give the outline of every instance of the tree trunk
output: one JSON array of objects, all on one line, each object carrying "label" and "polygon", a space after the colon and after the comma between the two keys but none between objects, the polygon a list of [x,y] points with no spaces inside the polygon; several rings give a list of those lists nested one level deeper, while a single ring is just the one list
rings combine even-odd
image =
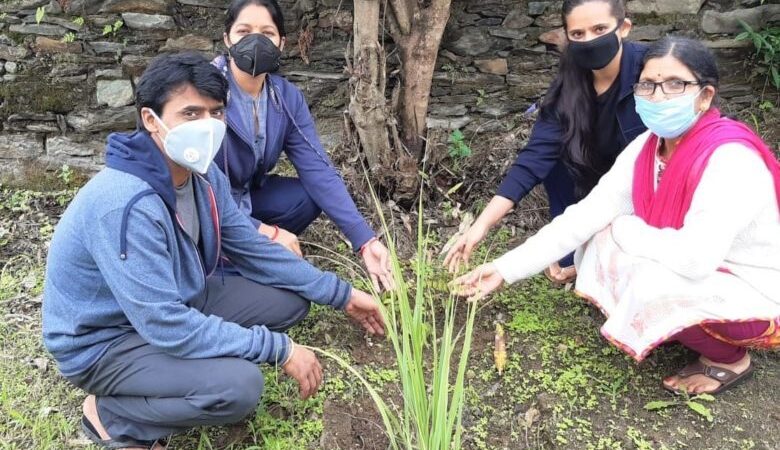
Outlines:
[{"label": "tree trunk", "polygon": [[[387,170],[392,163],[392,154],[387,129],[388,112],[386,107],[385,88],[385,60],[384,51],[378,42],[380,3],[376,0],[354,0],[354,25],[353,62],[350,83],[352,87],[349,108],[349,112],[371,171],[378,176],[387,175]],[[376,180],[383,184],[382,180]]]},{"label": "tree trunk", "polygon": [[401,137],[405,146],[415,158],[421,158],[424,149],[426,129],[426,119],[434,69],[441,40],[450,12],[450,0],[432,0],[427,7],[422,7],[420,2],[412,0],[395,0],[392,4],[398,27],[390,28],[401,55],[401,72],[402,76],[401,97],[398,111],[402,133]]},{"label": "tree trunk", "polygon": [[384,11],[387,21],[383,23],[388,27],[398,50],[401,61],[400,92],[394,91],[392,112],[385,97],[385,55],[378,41],[380,34],[380,6],[385,3],[378,0],[354,0],[354,37],[350,85],[351,89],[349,113],[372,173],[372,180],[383,186],[398,203],[406,203],[416,197],[418,186],[418,164],[423,155],[425,147],[426,120],[433,73],[440,43],[449,16],[450,0],[388,0],[390,8]]}]

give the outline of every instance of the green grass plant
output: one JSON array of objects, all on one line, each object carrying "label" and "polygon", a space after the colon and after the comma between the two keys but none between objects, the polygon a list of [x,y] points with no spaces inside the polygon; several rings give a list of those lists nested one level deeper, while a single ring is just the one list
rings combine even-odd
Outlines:
[{"label": "green grass plant", "polygon": [[761,29],[755,29],[742,20],[738,20],[744,31],[738,35],[735,40],[749,40],[753,45],[756,51],[755,58],[757,63],[765,74],[767,82],[770,82],[776,89],[780,90],[780,27],[768,27]]},{"label": "green grass plant", "polygon": [[[383,294],[370,290],[381,307],[386,324],[387,337],[394,350],[403,403],[399,408],[389,406],[367,378],[341,358],[323,350],[314,350],[334,360],[349,371],[364,385],[380,412],[392,449],[447,450],[461,447],[465,376],[472,343],[472,337],[477,309],[475,304],[454,298],[452,294],[443,295],[441,287],[435,279],[437,271],[428,248],[429,234],[424,227],[422,200],[418,205],[418,213],[416,253],[408,270],[398,253],[397,248],[376,196],[374,196],[390,254],[390,264],[396,287]],[[466,302],[466,323],[458,328],[458,309]],[[407,270],[413,273],[412,282],[407,281]]]}]

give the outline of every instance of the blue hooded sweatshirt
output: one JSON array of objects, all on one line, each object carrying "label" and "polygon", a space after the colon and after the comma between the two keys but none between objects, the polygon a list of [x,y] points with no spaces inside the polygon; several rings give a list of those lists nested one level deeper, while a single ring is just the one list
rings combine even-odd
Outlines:
[{"label": "blue hooded sweatshirt", "polygon": [[57,225],[48,254],[43,306],[43,335],[45,345],[57,361],[64,376],[78,375],[96,362],[115,339],[129,332],[136,332],[149,344],[181,358],[239,357],[254,362],[278,363],[285,360],[289,352],[290,338],[261,326],[246,328],[216,316],[207,316],[188,305],[195,299],[205,294],[206,279],[215,270],[221,255],[227,256],[243,276],[258,283],[291,290],[316,303],[343,309],[351,293],[351,286],[330,273],[322,272],[257,232],[251,223],[237,208],[231,196],[229,182],[213,164],[205,176],[193,175],[196,202],[201,228],[201,238],[198,248],[183,230],[175,214],[175,194],[169,169],[161,152],[147,133],[138,131],[130,134],[111,134],[108,139],[105,168],[80,190]]},{"label": "blue hooded sweatshirt", "polygon": [[[543,183],[550,199],[550,208],[553,216],[559,215],[570,205],[577,201],[574,195],[574,178],[561,160],[563,140],[565,133],[564,126],[556,111],[542,109],[533,128],[527,144],[520,152],[497,190],[496,194],[517,203],[529,193],[538,183]],[[615,110],[618,126],[616,140],[622,146],[615,150],[610,166],[620,151],[646,129],[635,110],[633,91],[633,84],[637,82],[642,69],[642,60],[648,48],[644,44],[625,41],[618,79],[619,87],[618,102]]]},{"label": "blue hooded sweatshirt", "polygon": [[[253,130],[247,128],[246,121],[241,118],[243,112],[238,102],[231,102],[229,93],[226,114],[227,132],[220,152],[214,160],[228,176],[235,192],[243,192],[242,196],[248,195],[247,190],[262,186],[268,173],[272,172],[283,150],[295,168],[305,190],[317,206],[331,218],[351,243],[353,249],[357,250],[376,235],[358,210],[341,177],[333,166],[320,142],[314,122],[302,92],[293,84],[280,75],[268,73],[264,84],[267,97],[264,150],[255,153]],[[231,84],[230,90],[239,89],[228,72],[229,68],[225,56],[220,56],[211,63],[221,70]],[[236,199],[243,205],[252,205],[247,198]],[[251,210],[245,207],[244,213],[249,215]]]}]

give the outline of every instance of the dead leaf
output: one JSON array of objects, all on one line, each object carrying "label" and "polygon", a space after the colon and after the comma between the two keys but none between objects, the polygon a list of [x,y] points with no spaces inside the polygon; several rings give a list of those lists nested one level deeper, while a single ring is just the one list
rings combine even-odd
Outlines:
[{"label": "dead leaf", "polygon": [[541,415],[540,411],[537,409],[532,407],[525,412],[524,418],[526,427],[530,427],[537,421],[538,421]]},{"label": "dead leaf", "polygon": [[49,365],[49,361],[48,359],[43,357],[39,357],[34,359],[33,358],[32,365],[38,369],[43,372],[47,371]]},{"label": "dead leaf", "polygon": [[499,322],[496,326],[496,330],[494,342],[494,360],[495,366],[498,371],[499,375],[502,375],[507,363],[507,356],[505,336],[504,330],[501,324]]},{"label": "dead leaf", "polygon": [[24,289],[28,290],[33,288],[37,285],[38,281],[35,273],[34,272],[30,272],[21,280],[21,284]]},{"label": "dead leaf", "polygon": [[470,228],[474,221],[474,215],[470,212],[466,212],[461,215],[461,222],[458,231],[452,235],[442,248],[440,255],[446,254],[450,249],[465,232]]},{"label": "dead leaf", "polygon": [[404,227],[411,236],[412,233],[412,228],[411,219],[409,215],[410,214],[402,213],[401,215],[401,219]]},{"label": "dead leaf", "polygon": [[74,448],[91,446],[93,442],[84,436],[79,436],[78,438],[74,438],[67,440],[68,448]]},{"label": "dead leaf", "polygon": [[59,411],[56,408],[52,407],[44,407],[39,410],[39,416],[42,417],[48,417],[51,413]]}]

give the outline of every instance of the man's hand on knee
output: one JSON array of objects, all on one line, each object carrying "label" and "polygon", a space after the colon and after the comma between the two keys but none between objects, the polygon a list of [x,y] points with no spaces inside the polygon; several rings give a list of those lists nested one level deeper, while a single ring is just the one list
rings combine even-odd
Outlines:
[{"label": "man's hand on knee", "polygon": [[293,344],[292,354],[286,362],[282,366],[284,372],[295,379],[299,385],[299,392],[302,399],[306,399],[317,392],[322,382],[322,368],[315,354],[309,349]]}]

